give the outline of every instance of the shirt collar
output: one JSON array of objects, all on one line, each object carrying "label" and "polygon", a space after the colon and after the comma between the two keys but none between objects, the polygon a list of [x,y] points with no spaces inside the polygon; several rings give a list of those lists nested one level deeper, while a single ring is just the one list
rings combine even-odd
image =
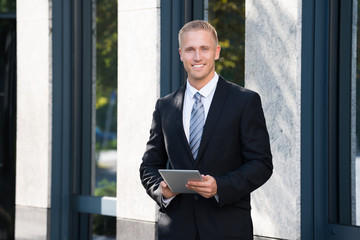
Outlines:
[{"label": "shirt collar", "polygon": [[219,78],[219,76],[215,71],[215,74],[213,78],[203,87],[199,90],[198,90],[191,86],[188,80],[187,81],[186,89],[189,94],[192,99],[196,93],[197,92],[198,92],[205,98],[209,96],[211,92],[215,89]]}]

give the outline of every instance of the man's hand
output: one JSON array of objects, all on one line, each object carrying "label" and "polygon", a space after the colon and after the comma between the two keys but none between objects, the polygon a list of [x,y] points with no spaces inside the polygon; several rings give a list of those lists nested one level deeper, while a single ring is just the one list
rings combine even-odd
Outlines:
[{"label": "man's hand", "polygon": [[173,193],[168,186],[165,181],[162,181],[160,184],[162,194],[164,198],[165,199],[167,199],[175,196],[178,194]]},{"label": "man's hand", "polygon": [[217,186],[215,178],[209,175],[203,176],[205,175],[202,175],[203,179],[203,181],[189,181],[186,187],[196,192],[202,196],[206,198],[210,198],[216,195],[217,193]]}]

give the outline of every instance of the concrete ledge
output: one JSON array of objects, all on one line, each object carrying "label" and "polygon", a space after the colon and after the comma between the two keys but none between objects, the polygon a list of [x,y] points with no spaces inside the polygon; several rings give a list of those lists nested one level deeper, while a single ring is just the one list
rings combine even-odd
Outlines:
[{"label": "concrete ledge", "polygon": [[119,219],[118,217],[117,222],[117,239],[136,240],[145,240],[156,239],[156,223],[154,222],[139,221],[128,219]]},{"label": "concrete ledge", "polygon": [[265,237],[261,236],[260,236],[254,236],[254,240],[282,240],[278,238]]},{"label": "concrete ledge", "polygon": [[45,208],[40,208],[24,206],[16,205],[15,229],[15,239],[20,240],[36,239],[40,240],[45,239],[49,239],[50,227],[49,213],[49,209]]}]

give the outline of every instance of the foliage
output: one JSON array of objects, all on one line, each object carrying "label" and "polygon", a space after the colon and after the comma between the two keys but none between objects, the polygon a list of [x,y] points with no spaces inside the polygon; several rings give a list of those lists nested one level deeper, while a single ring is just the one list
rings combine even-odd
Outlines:
[{"label": "foliage", "polygon": [[[117,42],[118,38],[117,29],[117,0],[97,0],[96,3],[96,104],[97,116],[96,118],[97,126],[103,130],[105,129],[106,115],[107,108],[110,103],[110,100],[112,92],[117,89]],[[115,100],[114,110],[111,121],[112,123],[109,131],[116,132],[117,113],[116,112],[116,102]]]},{"label": "foliage", "polygon": [[95,149],[97,153],[100,153],[101,150],[116,150],[117,148],[117,139],[112,139],[114,140],[109,140],[106,145],[107,146],[103,146],[102,141],[97,141],[95,145]]},{"label": "foliage", "polygon": [[116,184],[115,182],[111,182],[106,179],[103,179],[103,180],[99,182],[97,188],[96,186],[94,195],[97,196],[105,196],[116,197]]},{"label": "foliage", "polygon": [[15,13],[16,11],[16,0],[0,0],[0,13],[10,13],[8,12]]},{"label": "foliage", "polygon": [[209,0],[208,21],[214,26],[217,31],[219,40],[219,44],[221,47],[220,59],[216,64],[216,71],[228,80],[243,86],[244,82],[245,38],[245,0]]}]

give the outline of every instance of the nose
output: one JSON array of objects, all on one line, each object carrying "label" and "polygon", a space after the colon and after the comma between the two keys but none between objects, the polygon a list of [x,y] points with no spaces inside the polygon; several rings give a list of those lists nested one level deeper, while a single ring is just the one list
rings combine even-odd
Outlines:
[{"label": "nose", "polygon": [[194,60],[199,61],[201,58],[201,54],[200,50],[196,50],[194,56]]}]

